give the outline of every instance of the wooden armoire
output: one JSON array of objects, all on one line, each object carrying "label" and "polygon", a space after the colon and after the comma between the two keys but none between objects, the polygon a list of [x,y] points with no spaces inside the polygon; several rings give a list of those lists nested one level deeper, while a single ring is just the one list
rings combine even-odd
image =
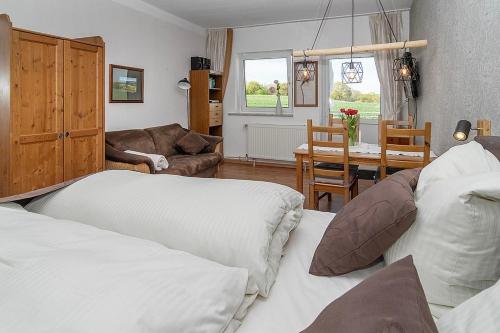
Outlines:
[{"label": "wooden armoire", "polygon": [[0,15],[0,197],[10,196],[43,188],[105,169],[104,168],[104,43],[101,37],[70,39],[21,29],[13,28],[8,15]]}]

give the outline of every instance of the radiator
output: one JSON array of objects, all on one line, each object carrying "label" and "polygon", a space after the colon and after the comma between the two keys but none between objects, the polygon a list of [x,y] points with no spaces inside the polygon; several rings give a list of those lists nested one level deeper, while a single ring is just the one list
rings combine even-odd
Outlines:
[{"label": "radiator", "polygon": [[307,131],[305,125],[286,125],[264,124],[246,124],[248,130],[247,135],[247,153],[249,158],[274,160],[281,161],[295,161],[293,152],[300,145],[307,142]]}]

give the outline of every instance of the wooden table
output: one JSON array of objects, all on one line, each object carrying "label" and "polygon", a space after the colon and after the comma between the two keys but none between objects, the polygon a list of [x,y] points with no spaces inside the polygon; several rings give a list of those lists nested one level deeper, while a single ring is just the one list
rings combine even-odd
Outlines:
[{"label": "wooden table", "polygon": [[[373,153],[361,153],[349,152],[349,160],[350,164],[357,165],[381,166],[381,155]],[[296,160],[296,187],[297,191],[303,193],[304,168],[303,166],[307,159],[308,153],[307,149],[303,149],[297,148],[294,152]],[[421,157],[406,156],[400,155],[391,155],[391,160],[414,161],[421,161]],[[333,152],[320,152],[325,155],[335,156],[339,156],[339,159],[343,156],[343,152],[339,151]]]}]

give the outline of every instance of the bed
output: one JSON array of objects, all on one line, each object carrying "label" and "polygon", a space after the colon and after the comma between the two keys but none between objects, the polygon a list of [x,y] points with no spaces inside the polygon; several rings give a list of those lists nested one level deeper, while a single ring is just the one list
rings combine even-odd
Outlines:
[{"label": "bed", "polygon": [[[214,262],[218,265],[216,270],[231,267],[247,274],[245,282],[233,286],[233,290],[217,299],[215,294],[207,298],[231,309],[222,317],[215,314],[220,323],[201,331],[214,332],[265,333],[300,332],[310,325],[331,303],[386,269],[386,264],[379,259],[369,267],[338,276],[324,277],[308,274],[312,258],[334,214],[301,209],[304,197],[291,189],[277,184],[233,180],[199,179],[165,175],[160,177],[121,171],[114,171],[93,175],[65,188],[36,199],[29,203],[25,208],[43,218],[67,219],[81,223],[69,222],[94,230],[95,234],[113,232],[154,241],[149,243],[190,253],[189,261],[201,260],[208,265]],[[0,286],[5,284],[1,274],[6,261],[1,255],[6,249],[0,240]],[[434,307],[433,314],[442,311],[436,318],[453,312],[453,307]],[[17,314],[0,299],[0,323],[3,308]],[[210,313],[200,317],[198,322],[212,322]],[[437,169],[431,176],[438,176],[441,168],[438,162],[433,164]],[[183,330],[196,332],[196,324]],[[218,206],[213,206],[211,198],[217,196]],[[64,239],[64,234],[59,233],[57,238]],[[500,167],[495,159],[494,168]],[[457,174],[464,172],[455,167]],[[203,268],[197,272],[203,276]],[[10,211],[19,209],[14,205]]]},{"label": "bed", "polygon": [[[383,266],[383,263],[339,277],[316,277],[307,273],[315,249],[334,214],[305,210],[300,223],[292,233],[284,251],[277,278],[268,297],[259,296],[246,312],[249,303],[243,300],[247,276],[240,271],[220,265],[210,268],[211,262],[179,251],[163,250],[161,246],[153,242],[120,235],[71,221],[56,220],[42,215],[28,213],[17,204],[1,204],[0,208],[1,230],[0,262],[7,263],[14,257],[28,269],[14,275],[0,269],[1,292],[4,296],[0,304],[0,321],[9,332],[20,332],[44,327],[56,333],[78,324],[81,332],[95,330],[94,321],[84,324],[86,318],[97,318],[112,331],[117,325],[104,314],[107,306],[114,307],[116,311],[131,311],[128,304],[117,304],[116,300],[121,292],[131,299],[141,299],[140,293],[162,295],[169,302],[159,303],[154,315],[158,315],[161,310],[171,314],[175,307],[182,307],[176,313],[193,312],[192,304],[181,302],[182,297],[196,303],[196,297],[205,297],[204,303],[209,309],[216,301],[227,307],[227,311],[219,314],[206,308],[187,317],[177,317],[177,332],[194,332],[196,326],[200,331],[217,332],[227,318],[232,317],[224,332],[299,332],[310,324],[324,307]],[[155,282],[153,288],[137,287],[132,295],[122,289],[135,285],[131,274],[145,274],[144,270],[151,270],[156,279],[161,278],[161,272],[179,266],[180,261],[185,272],[177,276],[169,276],[167,280],[170,287]],[[210,284],[211,294],[201,287],[190,295],[187,291],[195,284],[191,281],[196,274],[205,274],[206,281],[219,278],[221,284]],[[29,309],[34,317],[32,321],[23,322],[21,309],[28,301],[46,305],[43,310],[34,305]],[[25,282],[13,287],[13,283],[21,277],[33,279],[35,286],[24,286],[26,294],[5,294],[8,289],[18,291]],[[53,312],[59,312],[72,318],[60,327],[51,326],[51,321],[58,321]],[[18,253],[27,249],[32,253],[37,252],[42,260],[31,261]],[[84,306],[87,302],[96,307],[96,311],[73,311],[68,308]],[[98,291],[105,286],[110,287],[112,281],[117,289],[99,298]],[[82,281],[105,275],[109,280],[103,279],[96,283],[86,284]],[[50,272],[41,273],[41,261],[50,263]],[[65,297],[48,289],[56,286],[69,294]],[[80,290],[94,297],[90,301],[76,290],[74,285],[80,285]],[[138,328],[132,320],[125,323],[131,332]],[[123,277],[112,277],[112,271],[118,267]],[[238,320],[237,310],[247,314],[240,324],[241,315]],[[167,297],[174,288],[181,290],[173,297]],[[44,252],[50,247],[53,255],[45,257]],[[124,254],[131,250],[136,254],[130,258]],[[203,326],[202,322],[213,322],[212,326]],[[13,238],[19,246],[13,251]],[[167,321],[166,327],[173,327],[173,321]],[[131,265],[136,266],[140,260],[143,266],[126,268]],[[6,320],[7,314],[18,313]],[[22,221],[22,226],[12,227]],[[161,263],[168,258],[171,263]],[[66,305],[67,313],[61,308]],[[8,307],[3,301],[10,301]],[[30,248],[31,243],[38,244]],[[178,288],[182,282],[184,288]],[[98,264],[101,268],[95,269]]]}]

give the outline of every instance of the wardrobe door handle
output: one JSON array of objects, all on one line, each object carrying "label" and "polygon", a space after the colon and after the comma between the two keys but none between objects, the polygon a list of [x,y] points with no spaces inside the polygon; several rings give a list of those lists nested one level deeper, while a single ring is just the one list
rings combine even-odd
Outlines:
[{"label": "wardrobe door handle", "polygon": [[66,132],[65,133],[65,137],[69,137],[70,133],[68,131]]},{"label": "wardrobe door handle", "polygon": [[62,132],[58,134],[58,139],[60,140],[64,138],[64,134]]}]

